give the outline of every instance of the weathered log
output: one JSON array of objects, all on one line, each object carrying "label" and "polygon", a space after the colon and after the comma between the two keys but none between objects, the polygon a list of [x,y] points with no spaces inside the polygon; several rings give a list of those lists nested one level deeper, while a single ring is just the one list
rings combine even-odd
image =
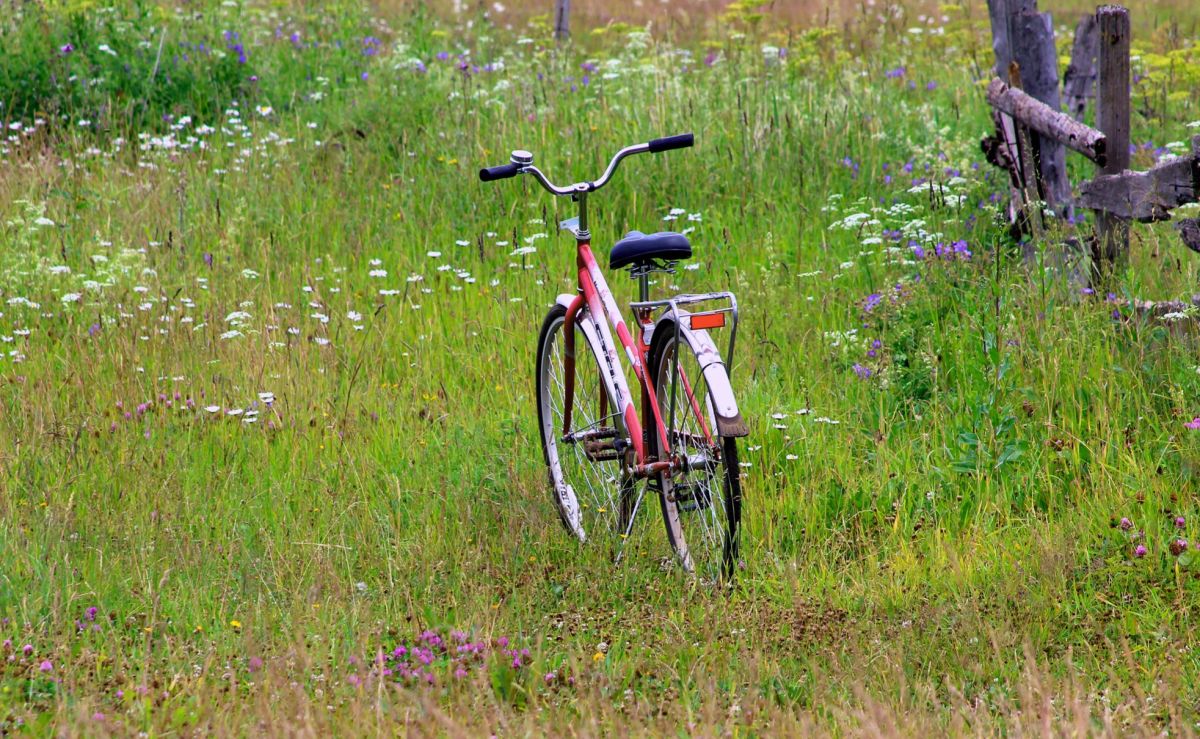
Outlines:
[{"label": "weathered log", "polygon": [[1088,100],[1094,98],[1097,75],[1096,60],[1098,53],[1098,29],[1096,15],[1084,15],[1076,28],[1070,62],[1064,74],[1063,91],[1067,113],[1082,121]]},{"label": "weathered log", "polygon": [[[1099,39],[1098,68],[1097,126],[1107,139],[1106,162],[1102,165],[1101,174],[1121,174],[1128,168],[1130,159],[1130,19],[1126,8],[1114,5],[1099,7],[1096,13]],[[1098,269],[1103,269],[1125,258],[1129,243],[1128,221],[1102,210],[1097,213],[1098,249],[1095,260]]]},{"label": "weathered log", "polygon": [[1182,219],[1176,224],[1176,228],[1179,232],[1181,239],[1188,248],[1200,254],[1200,219]]},{"label": "weathered log", "polygon": [[1107,153],[1106,138],[1104,134],[1037,100],[1020,90],[1012,88],[998,79],[993,79],[987,89],[987,99],[992,106],[1046,137],[1050,138],[1102,165],[1106,162]]},{"label": "weathered log", "polygon": [[1170,210],[1200,199],[1200,135],[1193,139],[1193,151],[1191,155],[1166,161],[1144,172],[1125,171],[1119,174],[1101,175],[1080,185],[1080,201],[1083,206],[1104,212],[1116,218],[1149,222],[1170,220]]}]

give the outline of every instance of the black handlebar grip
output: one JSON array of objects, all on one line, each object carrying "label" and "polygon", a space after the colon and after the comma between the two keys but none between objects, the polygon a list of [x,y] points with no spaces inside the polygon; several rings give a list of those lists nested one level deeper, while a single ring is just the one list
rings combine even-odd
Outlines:
[{"label": "black handlebar grip", "polygon": [[479,171],[479,176],[482,181],[491,181],[513,177],[520,172],[521,166],[514,163],[506,164],[488,168],[484,168]]},{"label": "black handlebar grip", "polygon": [[694,143],[694,135],[691,133],[688,133],[655,139],[648,143],[649,152],[654,153],[676,149],[692,147]]}]

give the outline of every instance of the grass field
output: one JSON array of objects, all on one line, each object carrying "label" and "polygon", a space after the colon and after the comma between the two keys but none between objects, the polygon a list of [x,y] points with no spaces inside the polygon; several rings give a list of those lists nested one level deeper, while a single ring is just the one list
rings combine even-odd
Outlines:
[{"label": "grass field", "polygon": [[[1122,300],[1190,297],[1200,265],[1167,224],[1134,227],[1130,262],[1092,294],[1050,271],[1026,266],[999,219],[1007,182],[982,162],[978,142],[991,125],[979,82],[992,64],[984,7],[941,6],[930,15],[891,4],[822,26],[793,8],[713,4],[687,32],[577,21],[574,44],[556,48],[543,19],[499,8],[237,2],[3,4],[0,33],[0,517],[0,734],[428,734],[432,735],[1097,733],[1194,735],[1199,725],[1197,486],[1200,462],[1200,361],[1190,320],[1155,322],[1128,311]],[[691,129],[696,148],[630,160],[591,204],[598,253],[627,230],[689,229],[696,257],[655,291],[735,290],[744,316],[732,378],[752,434],[743,441],[743,565],[732,590],[715,592],[674,568],[656,505],[646,507],[618,567],[612,540],[580,545],[565,534],[550,498],[538,439],[533,374],[537,329],[555,295],[572,289],[573,243],[553,226],[570,212],[524,178],[484,186],[475,171],[525,147],[556,180],[591,178],[619,146]],[[1200,135],[1200,59],[1194,7],[1135,9],[1134,166],[1143,168]],[[633,299],[633,282],[618,272],[609,279],[621,302]]]}]

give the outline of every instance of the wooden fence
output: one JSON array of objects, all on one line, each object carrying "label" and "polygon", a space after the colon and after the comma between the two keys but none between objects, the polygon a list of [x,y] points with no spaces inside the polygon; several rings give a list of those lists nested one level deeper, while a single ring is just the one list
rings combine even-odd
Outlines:
[{"label": "wooden fence", "polygon": [[[1044,226],[1043,207],[1070,221],[1077,206],[1095,211],[1096,235],[1089,241],[1094,271],[1104,272],[1128,254],[1130,220],[1145,222],[1168,220],[1172,209],[1200,198],[1200,136],[1193,138],[1191,152],[1142,172],[1130,171],[1130,22],[1127,8],[1108,4],[1082,19],[1075,34],[1071,60],[1060,92],[1053,28],[1049,14],[1037,12],[1036,0],[988,0],[996,62],[995,77],[987,87],[987,99],[993,111],[997,131],[982,142],[987,160],[1010,173],[1012,195],[1010,217],[1015,227],[1039,237]],[[1076,198],[1066,175],[1066,151],[1081,153],[1097,165],[1095,178],[1080,184]],[[1176,225],[1185,244],[1200,253],[1200,219],[1185,219]],[[1096,129],[1082,122],[1089,99],[1096,102]],[[1061,111],[1061,96],[1066,98],[1067,113]]]}]

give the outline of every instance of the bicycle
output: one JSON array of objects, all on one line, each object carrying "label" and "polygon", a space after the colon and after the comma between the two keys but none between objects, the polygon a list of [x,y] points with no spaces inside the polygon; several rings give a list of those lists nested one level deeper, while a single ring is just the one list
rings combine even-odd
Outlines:
[{"label": "bicycle", "polygon": [[[748,435],[730,384],[728,367],[708,331],[730,325],[726,358],[732,362],[738,323],[737,301],[729,291],[649,299],[650,274],[673,273],[678,261],[691,257],[692,247],[684,234],[631,232],[611,247],[609,269],[627,268],[639,286],[639,300],[630,304],[640,333],[634,341],[593,255],[588,220],[588,196],[610,182],[620,162],[630,155],[691,147],[695,139],[688,133],[621,148],[598,180],[557,187],[535,166],[530,151],[512,151],[510,163],[480,170],[483,182],[530,174],[554,196],[570,196],[578,205],[578,215],[558,224],[576,238],[578,283],[576,294],[560,294],[542,324],[538,342],[536,378],[539,424],[543,455],[560,520],[581,542],[598,529],[610,529],[627,540],[647,489],[657,492],[670,546],[684,570],[710,581],[730,580],[737,566],[742,499],[736,439]],[[642,389],[641,415],[636,411],[614,332]]]}]

